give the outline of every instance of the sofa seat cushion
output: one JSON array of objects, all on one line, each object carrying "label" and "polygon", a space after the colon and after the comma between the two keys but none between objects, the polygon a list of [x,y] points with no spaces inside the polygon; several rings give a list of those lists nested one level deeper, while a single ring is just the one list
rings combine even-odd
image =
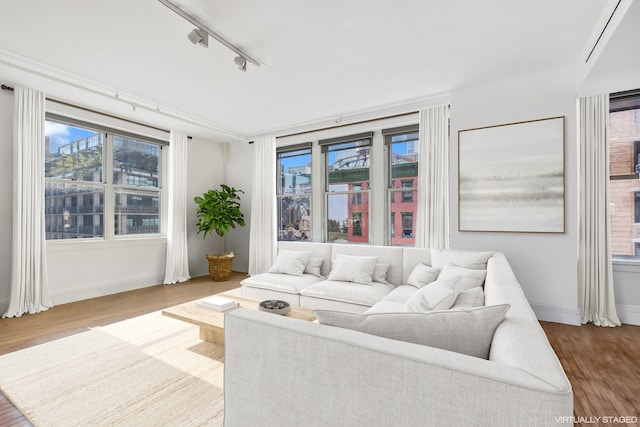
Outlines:
[{"label": "sofa seat cushion", "polygon": [[303,289],[309,286],[324,280],[324,278],[309,274],[304,274],[301,276],[294,276],[285,274],[273,273],[263,273],[248,278],[242,281],[240,285],[288,293],[297,294]]},{"label": "sofa seat cushion", "polygon": [[396,302],[400,303],[405,304],[412,295],[419,290],[415,287],[410,285],[402,285],[398,286],[394,289],[382,299],[382,301],[389,302]]},{"label": "sofa seat cushion", "polygon": [[384,301],[384,300],[377,303],[365,311],[363,314],[389,313],[401,313],[407,311],[406,304],[401,302],[388,301]]},{"label": "sofa seat cushion", "polygon": [[319,298],[369,306],[372,306],[394,289],[393,285],[376,282],[366,285],[357,283],[338,281],[327,280],[313,284],[301,290],[299,294],[309,297]]}]

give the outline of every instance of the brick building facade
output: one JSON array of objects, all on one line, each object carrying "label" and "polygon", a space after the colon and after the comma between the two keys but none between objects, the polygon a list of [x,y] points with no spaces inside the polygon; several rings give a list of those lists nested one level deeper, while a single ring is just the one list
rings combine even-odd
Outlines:
[{"label": "brick building facade", "polygon": [[640,182],[637,177],[637,173],[640,172],[640,109],[615,112],[610,114],[609,139],[610,167],[610,201],[612,254],[617,255],[640,256]]}]

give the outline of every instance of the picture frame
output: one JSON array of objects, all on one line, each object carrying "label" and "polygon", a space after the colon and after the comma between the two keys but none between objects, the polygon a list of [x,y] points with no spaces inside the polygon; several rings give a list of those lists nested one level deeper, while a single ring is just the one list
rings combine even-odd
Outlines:
[{"label": "picture frame", "polygon": [[554,117],[458,131],[458,230],[463,231],[542,233],[565,233],[565,116]]}]

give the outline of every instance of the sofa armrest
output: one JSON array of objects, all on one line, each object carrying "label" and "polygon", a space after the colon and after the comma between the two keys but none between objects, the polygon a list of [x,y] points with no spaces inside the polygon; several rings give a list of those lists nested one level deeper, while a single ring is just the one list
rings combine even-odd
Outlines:
[{"label": "sofa armrest", "polygon": [[557,425],[556,417],[572,417],[572,394],[558,391],[547,384],[517,369],[489,361],[425,346],[391,340],[354,331],[239,308],[225,316],[225,427],[237,427],[250,425],[271,426],[432,426],[449,425],[534,426]]}]

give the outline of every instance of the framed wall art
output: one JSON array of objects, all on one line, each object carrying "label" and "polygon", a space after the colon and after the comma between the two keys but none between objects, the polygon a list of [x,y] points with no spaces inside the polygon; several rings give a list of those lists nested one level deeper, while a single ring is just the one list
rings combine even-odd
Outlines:
[{"label": "framed wall art", "polygon": [[565,233],[565,117],[549,118],[459,131],[458,138],[458,215],[459,231],[525,232],[534,233]]}]

